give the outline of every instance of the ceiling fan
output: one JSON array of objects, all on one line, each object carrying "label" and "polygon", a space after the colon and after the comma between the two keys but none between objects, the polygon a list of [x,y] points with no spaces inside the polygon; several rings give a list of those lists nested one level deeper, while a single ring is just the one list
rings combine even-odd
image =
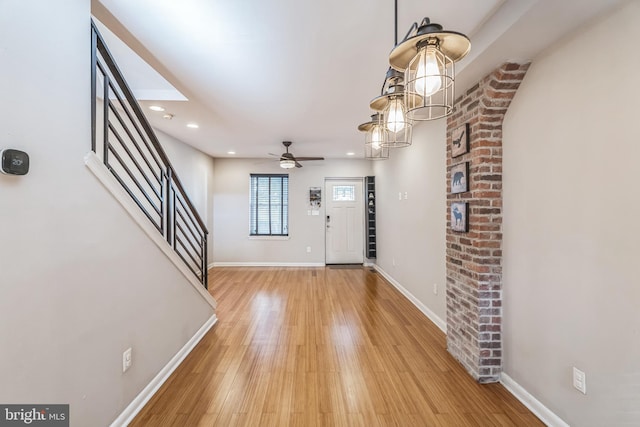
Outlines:
[{"label": "ceiling fan", "polygon": [[288,151],[292,143],[291,141],[284,141],[281,143],[285,146],[286,152],[281,154],[280,156],[270,153],[268,154],[272,156],[279,157],[279,162],[281,168],[289,169],[295,167],[299,168],[303,166],[298,162],[302,161],[319,160],[324,160],[324,157],[296,157]]}]

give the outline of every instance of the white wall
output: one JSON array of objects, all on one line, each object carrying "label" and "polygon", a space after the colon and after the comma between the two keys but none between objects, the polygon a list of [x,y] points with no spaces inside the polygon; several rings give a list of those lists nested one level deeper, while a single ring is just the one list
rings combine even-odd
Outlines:
[{"label": "white wall", "polygon": [[[85,166],[83,158],[90,148],[90,0],[47,2],[33,0],[0,1],[0,147],[23,149],[31,155],[31,173],[22,177],[0,175],[0,403],[70,403],[72,426],[102,426],[110,423],[214,312],[211,308],[126,213]],[[122,351],[133,346],[133,366],[125,375],[121,369]]]},{"label": "white wall", "polygon": [[[216,158],[215,162],[214,177],[214,259],[216,263],[242,263],[305,264],[323,264],[325,260],[325,238],[324,205],[317,216],[309,216],[309,187],[321,187],[323,201],[326,196],[324,190],[324,177],[363,177],[371,174],[370,162],[362,160],[330,160],[311,162],[305,162],[303,168],[289,169],[289,240],[259,240],[249,239],[249,182],[251,173],[288,173],[279,167],[277,160],[251,159],[224,159]],[[307,245],[312,247],[311,253],[306,252]]]},{"label": "white wall", "polygon": [[189,198],[209,231],[208,240],[208,263],[213,262],[213,203],[212,199],[214,172],[214,161],[212,157],[154,128],[154,130],[159,140],[186,191]]},{"label": "white wall", "polygon": [[[640,57],[637,53],[637,42],[640,38],[640,2],[633,1],[563,42],[555,49],[534,61],[507,114],[504,124],[504,312],[505,372],[554,412],[572,426],[640,426],[640,282],[638,275],[640,224],[640,201],[638,196],[640,145],[637,131]],[[587,372],[587,394],[583,395],[572,387],[572,366]]]},{"label": "white wall", "polygon": [[[446,237],[446,120],[418,124],[414,127],[413,144],[409,147],[391,150],[390,159],[373,163],[376,177],[378,246],[377,265],[439,318],[441,327],[446,320],[446,266],[445,261]],[[438,285],[438,295],[433,293],[434,284]],[[398,193],[402,193],[403,200],[399,200]],[[406,191],[407,199],[403,199]]]}]

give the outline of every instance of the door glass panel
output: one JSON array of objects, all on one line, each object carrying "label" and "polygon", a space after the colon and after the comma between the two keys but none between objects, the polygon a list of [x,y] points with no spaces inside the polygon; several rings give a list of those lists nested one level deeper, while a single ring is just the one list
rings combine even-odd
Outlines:
[{"label": "door glass panel", "polygon": [[355,185],[334,185],[333,188],[333,196],[332,201],[355,201]]}]

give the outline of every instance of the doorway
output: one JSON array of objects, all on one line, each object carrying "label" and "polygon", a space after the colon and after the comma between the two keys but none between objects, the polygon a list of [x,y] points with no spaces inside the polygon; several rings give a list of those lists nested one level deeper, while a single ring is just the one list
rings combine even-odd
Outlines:
[{"label": "doorway", "polygon": [[362,264],[364,260],[364,211],[363,182],[361,178],[347,179],[334,179],[326,178],[325,183],[325,245],[326,251],[325,260],[326,264]]}]

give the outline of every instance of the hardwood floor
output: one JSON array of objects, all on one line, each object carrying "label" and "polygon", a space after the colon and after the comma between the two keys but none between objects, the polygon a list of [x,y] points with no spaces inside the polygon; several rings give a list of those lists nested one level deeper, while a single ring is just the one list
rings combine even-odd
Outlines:
[{"label": "hardwood floor", "polygon": [[218,301],[218,322],[134,420],[130,426],[367,426],[540,426],[544,425],[500,384],[478,385],[447,352],[444,334],[416,308],[380,276],[369,269],[336,269],[328,268],[216,268],[210,271],[210,291]]}]

